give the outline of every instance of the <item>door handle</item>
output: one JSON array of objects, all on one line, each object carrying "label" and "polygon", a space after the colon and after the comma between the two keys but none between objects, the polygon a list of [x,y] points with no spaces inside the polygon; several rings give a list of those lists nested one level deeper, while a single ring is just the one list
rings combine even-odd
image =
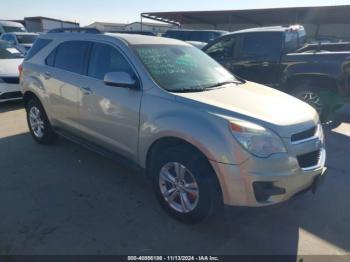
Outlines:
[{"label": "door handle", "polygon": [[46,73],[43,73],[44,78],[47,80],[51,78],[51,74],[48,72],[44,72]]},{"label": "door handle", "polygon": [[86,87],[81,87],[80,89],[82,92],[83,93],[86,95],[91,95],[93,92],[90,88]]}]

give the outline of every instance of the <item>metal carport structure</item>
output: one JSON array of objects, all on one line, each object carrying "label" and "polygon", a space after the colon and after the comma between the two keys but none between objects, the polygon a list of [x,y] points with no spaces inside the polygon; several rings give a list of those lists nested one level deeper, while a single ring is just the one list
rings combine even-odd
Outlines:
[{"label": "metal carport structure", "polygon": [[218,29],[219,25],[250,25],[251,27],[271,25],[304,24],[311,24],[317,27],[321,24],[350,24],[350,5],[340,5],[338,6],[299,7],[260,9],[238,10],[204,11],[192,11],[160,12],[147,12],[141,14],[141,19],[145,18],[176,25],[180,27],[183,25],[189,25],[200,24],[207,25],[212,29]]}]

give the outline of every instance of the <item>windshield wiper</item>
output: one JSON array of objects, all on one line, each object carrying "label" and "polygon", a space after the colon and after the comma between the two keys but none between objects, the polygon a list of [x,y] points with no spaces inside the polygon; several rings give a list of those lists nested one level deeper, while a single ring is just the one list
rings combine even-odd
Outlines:
[{"label": "windshield wiper", "polygon": [[174,90],[170,90],[170,92],[178,93],[182,93],[199,92],[203,92],[209,89],[213,89],[213,88],[222,86],[224,85],[233,83],[234,84],[241,84],[244,82],[237,81],[231,80],[233,81],[229,81],[221,82],[206,86],[199,86],[195,88],[193,87],[185,88]]},{"label": "windshield wiper", "polygon": [[182,88],[184,89],[170,90],[169,91],[169,92],[178,93],[187,93],[198,92],[202,92],[206,90],[203,88]]},{"label": "windshield wiper", "polygon": [[223,86],[224,85],[233,83],[234,84],[242,84],[242,82],[231,80],[233,81],[228,81],[216,83],[215,84],[204,87],[204,89],[211,89],[217,87]]}]

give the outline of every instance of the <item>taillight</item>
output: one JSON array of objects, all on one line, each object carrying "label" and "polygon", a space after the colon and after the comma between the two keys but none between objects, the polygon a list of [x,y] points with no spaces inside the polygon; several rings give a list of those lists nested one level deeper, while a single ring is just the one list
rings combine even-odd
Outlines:
[{"label": "taillight", "polygon": [[23,69],[23,67],[21,63],[18,67],[19,73],[19,78],[21,78]]}]

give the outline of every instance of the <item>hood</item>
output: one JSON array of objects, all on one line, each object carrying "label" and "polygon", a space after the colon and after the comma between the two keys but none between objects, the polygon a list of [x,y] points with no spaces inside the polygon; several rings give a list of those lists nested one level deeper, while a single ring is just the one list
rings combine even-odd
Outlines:
[{"label": "hood", "polygon": [[0,59],[0,77],[3,76],[18,77],[19,75],[18,67],[23,61],[23,59],[21,58],[19,59]]},{"label": "hood", "polygon": [[312,127],[319,121],[317,113],[312,107],[296,98],[274,89],[256,83],[249,82],[239,85],[233,84],[229,84],[222,88],[212,90],[203,92],[187,93],[176,93],[176,100],[182,103],[198,103],[200,107],[212,113],[226,117],[238,118],[260,124],[268,128],[273,130],[283,137],[289,137],[294,134],[305,130]]}]

